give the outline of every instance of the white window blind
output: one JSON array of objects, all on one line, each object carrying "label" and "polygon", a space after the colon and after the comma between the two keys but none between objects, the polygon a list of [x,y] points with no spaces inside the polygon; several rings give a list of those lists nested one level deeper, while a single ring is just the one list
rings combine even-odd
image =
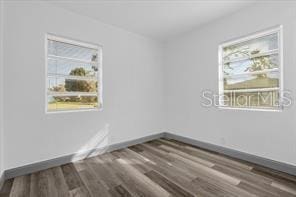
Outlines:
[{"label": "white window blind", "polygon": [[101,63],[102,59],[101,50],[99,46],[89,44],[50,35],[48,35],[47,38],[47,112],[60,111],[87,110],[97,109],[101,108],[102,102]]},{"label": "white window blind", "polygon": [[282,37],[281,39],[282,30],[281,26],[265,31],[261,32],[238,39],[224,43],[219,46],[219,82],[220,106],[228,108],[253,109],[279,110],[283,107],[281,106],[282,90]]}]

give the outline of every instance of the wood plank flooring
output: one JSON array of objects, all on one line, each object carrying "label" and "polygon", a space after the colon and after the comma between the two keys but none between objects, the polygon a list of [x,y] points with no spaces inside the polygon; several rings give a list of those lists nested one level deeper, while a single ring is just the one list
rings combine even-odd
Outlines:
[{"label": "wood plank flooring", "polygon": [[218,196],[241,197],[253,197],[257,196],[268,197],[296,197],[296,177],[232,158],[179,142],[173,140],[159,139],[120,150],[61,166],[8,180],[5,182],[4,186],[0,192],[0,197],[117,197],[136,197],[140,196],[151,197],[165,197],[169,196],[184,197],[214,197]]}]

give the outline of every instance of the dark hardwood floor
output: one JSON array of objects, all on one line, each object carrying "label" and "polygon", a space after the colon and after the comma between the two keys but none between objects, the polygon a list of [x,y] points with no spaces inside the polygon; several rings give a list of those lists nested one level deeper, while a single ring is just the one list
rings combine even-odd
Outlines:
[{"label": "dark hardwood floor", "polygon": [[7,196],[14,197],[28,196],[33,197],[54,197],[58,196],[63,197],[71,196],[84,197],[91,197],[98,196],[102,197],[137,196],[154,196],[152,197],[181,196],[188,197],[195,196],[204,197],[229,196],[233,197],[236,196],[243,197],[247,196],[280,197],[296,197],[296,177],[259,166],[178,142],[172,140],[160,139],[127,148],[87,159],[77,162],[19,177],[6,181],[0,193],[1,197]]}]

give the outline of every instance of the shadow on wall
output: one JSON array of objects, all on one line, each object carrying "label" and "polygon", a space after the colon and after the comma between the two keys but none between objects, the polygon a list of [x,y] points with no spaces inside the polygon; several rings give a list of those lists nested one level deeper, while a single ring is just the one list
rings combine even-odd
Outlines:
[{"label": "shadow on wall", "polygon": [[109,124],[107,123],[102,129],[97,132],[96,133],[93,137],[91,137],[89,141],[84,145],[75,153],[71,159],[72,162],[84,159],[88,157],[91,157],[96,155],[101,154],[105,152],[109,149]]}]

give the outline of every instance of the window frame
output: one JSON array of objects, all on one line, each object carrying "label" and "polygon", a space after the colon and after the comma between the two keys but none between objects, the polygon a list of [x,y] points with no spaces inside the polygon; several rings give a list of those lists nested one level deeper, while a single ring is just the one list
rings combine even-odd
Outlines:
[{"label": "window frame", "polygon": [[[45,36],[45,113],[48,114],[62,113],[77,112],[98,111],[102,111],[103,109],[103,78],[102,80],[103,75],[102,74],[103,70],[102,61],[103,57],[102,50],[102,45],[89,43],[75,39],[57,35],[50,33],[46,33]],[[78,46],[97,50],[99,58],[98,59],[98,66],[97,79],[98,87],[96,96],[97,96],[98,103],[98,107],[93,108],[70,109],[48,110],[48,76],[51,76],[48,72],[48,41],[51,40],[64,43]],[[77,77],[73,76],[65,76],[65,78],[78,79]],[[65,94],[70,94],[74,95],[81,94],[79,93],[60,93],[60,95]]]},{"label": "window frame", "polygon": [[[283,27],[282,25],[278,25],[273,27],[243,36],[226,41],[220,44],[218,48],[218,62],[219,70],[218,68],[219,98],[219,103],[218,107],[221,109],[243,110],[248,111],[272,111],[279,112],[283,111],[283,96],[284,91],[283,86]],[[251,106],[245,107],[239,107],[225,106],[222,99],[221,98],[224,94],[224,79],[223,64],[224,66],[223,57],[223,48],[255,39],[273,34],[277,33],[278,41],[278,46],[277,53],[272,53],[278,55],[279,63],[278,67],[279,79],[279,85],[278,89],[279,93],[279,106],[276,108],[260,108],[260,106],[252,107]],[[266,89],[268,88],[258,88],[258,90]],[[249,59],[251,58],[247,58],[245,59]],[[257,92],[261,92],[263,91],[259,91]]]}]

